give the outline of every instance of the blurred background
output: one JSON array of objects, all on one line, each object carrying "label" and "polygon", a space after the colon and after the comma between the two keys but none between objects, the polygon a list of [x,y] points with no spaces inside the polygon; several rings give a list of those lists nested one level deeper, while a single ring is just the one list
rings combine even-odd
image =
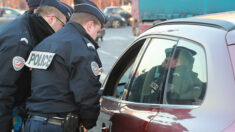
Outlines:
[{"label": "blurred background", "polygon": [[[112,6],[118,6],[131,4],[130,3],[131,0],[90,0],[97,4],[97,6],[101,9],[105,9],[105,7]],[[3,7],[8,7],[15,8],[19,9],[26,10],[28,9],[27,5],[26,0],[0,0],[0,6]],[[72,6],[73,4],[73,0],[60,0],[63,2],[67,4]]]}]

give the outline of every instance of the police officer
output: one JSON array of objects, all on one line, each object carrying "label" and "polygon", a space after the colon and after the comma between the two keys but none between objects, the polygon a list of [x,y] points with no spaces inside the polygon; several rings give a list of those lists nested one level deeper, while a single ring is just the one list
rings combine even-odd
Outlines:
[{"label": "police officer", "polygon": [[29,94],[30,88],[30,73],[28,69],[24,67],[24,63],[33,47],[38,43],[48,36],[52,34],[59,29],[63,27],[63,25],[69,17],[68,15],[71,11],[66,7],[62,3],[55,0],[49,0],[41,2],[42,6],[38,9],[38,13],[34,14],[27,15],[23,15],[19,17],[0,26],[0,124],[1,132],[7,132],[11,131],[12,125],[12,110],[14,106],[17,106],[23,103]]},{"label": "police officer", "polygon": [[25,131],[30,132],[34,131],[41,132],[53,132],[51,131],[61,132],[62,130],[72,132],[76,132],[81,122],[86,129],[90,129],[97,124],[96,123],[100,109],[98,92],[101,85],[99,81],[100,75],[102,71],[102,65],[97,53],[98,44],[95,41],[97,34],[103,26],[105,21],[105,17],[101,10],[93,3],[87,0],[83,0],[78,3],[75,3],[75,12],[64,28],[46,39],[34,48],[27,60],[26,65],[32,68],[32,74],[31,95],[26,102],[26,106],[29,111],[29,117],[26,123]]},{"label": "police officer", "polygon": [[29,10],[24,13],[27,14],[29,14],[27,13],[31,14],[35,13],[37,8],[39,7],[41,0],[26,0],[27,4],[28,4]]}]

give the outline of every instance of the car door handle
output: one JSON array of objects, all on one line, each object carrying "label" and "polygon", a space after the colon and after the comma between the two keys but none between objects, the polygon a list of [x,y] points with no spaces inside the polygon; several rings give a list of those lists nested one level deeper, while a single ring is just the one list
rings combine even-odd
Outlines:
[{"label": "car door handle", "polygon": [[109,132],[109,128],[106,127],[104,122],[103,124],[102,122],[102,132]]}]

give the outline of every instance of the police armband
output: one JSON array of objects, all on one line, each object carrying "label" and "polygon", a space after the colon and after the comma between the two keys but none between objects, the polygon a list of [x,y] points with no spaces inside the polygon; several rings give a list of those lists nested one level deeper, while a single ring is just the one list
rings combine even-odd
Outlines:
[{"label": "police armband", "polygon": [[47,52],[36,51],[32,51],[29,56],[26,63],[25,64],[26,66],[30,68],[41,69],[47,69],[50,65],[52,61],[54,56],[55,56],[55,53]]}]

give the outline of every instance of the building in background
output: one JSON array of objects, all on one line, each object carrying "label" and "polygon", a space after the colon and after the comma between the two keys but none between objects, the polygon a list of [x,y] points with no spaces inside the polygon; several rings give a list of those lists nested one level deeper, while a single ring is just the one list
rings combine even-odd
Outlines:
[{"label": "building in background", "polygon": [[0,0],[0,6],[3,7],[1,6],[6,7],[10,7],[20,9],[27,9],[27,5],[26,0]]},{"label": "building in background", "polygon": [[[130,0],[90,0],[92,1],[97,4],[97,5],[100,9],[104,9],[105,7],[112,6],[117,6],[126,5],[132,1]],[[28,9],[28,7],[26,1],[27,0],[0,0],[0,6],[9,7],[20,9],[24,9],[24,10]],[[73,6],[73,0],[60,0],[63,2],[69,5]]]}]

